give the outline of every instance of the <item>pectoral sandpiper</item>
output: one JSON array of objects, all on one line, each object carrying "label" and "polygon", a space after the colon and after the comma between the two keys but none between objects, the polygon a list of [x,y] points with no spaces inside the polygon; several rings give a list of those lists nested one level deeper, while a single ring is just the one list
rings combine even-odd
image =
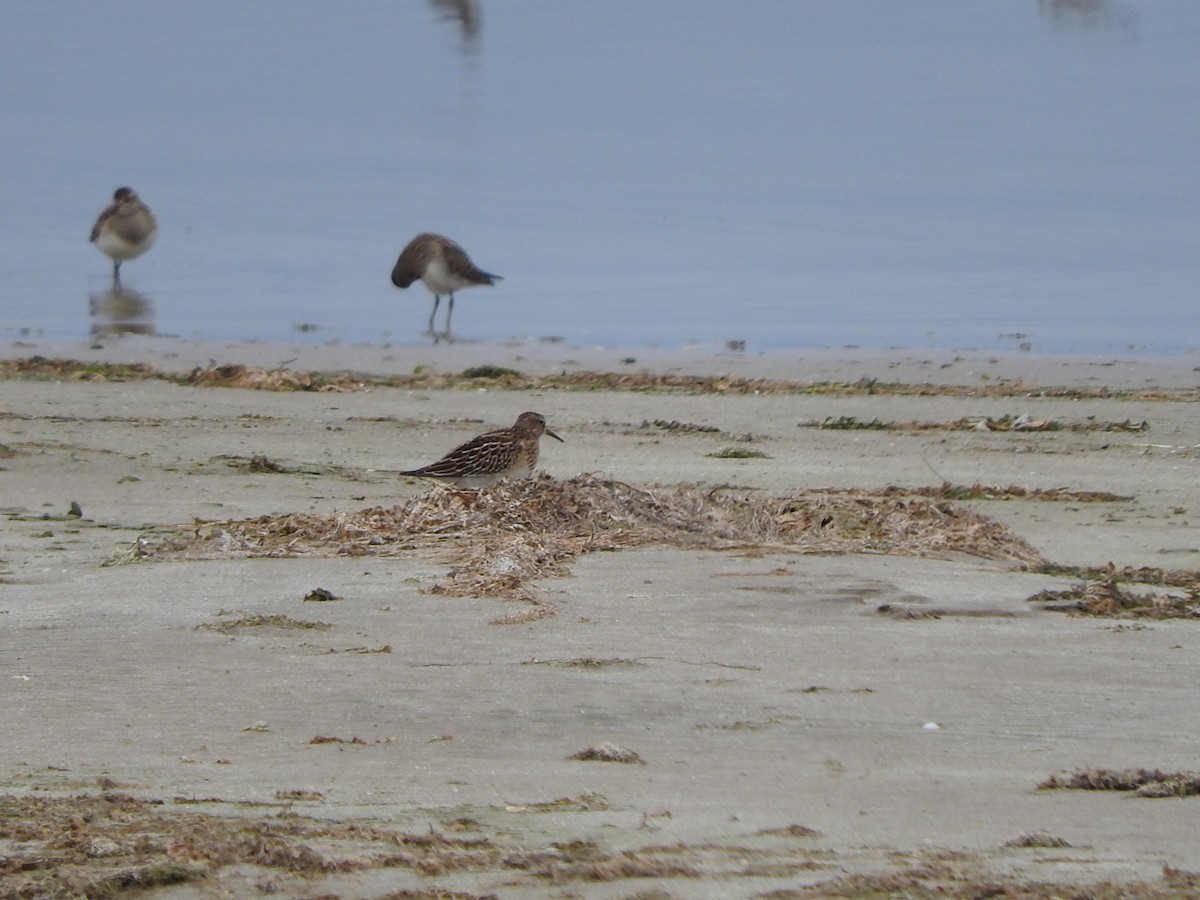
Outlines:
[{"label": "pectoral sandpiper", "polygon": [[517,478],[531,475],[538,459],[540,438],[544,434],[560,441],[564,440],[547,427],[543,416],[535,412],[523,412],[513,426],[480,435],[458,446],[441,459],[431,464],[398,474],[440,479],[462,488],[477,488],[491,485],[505,478]]}]

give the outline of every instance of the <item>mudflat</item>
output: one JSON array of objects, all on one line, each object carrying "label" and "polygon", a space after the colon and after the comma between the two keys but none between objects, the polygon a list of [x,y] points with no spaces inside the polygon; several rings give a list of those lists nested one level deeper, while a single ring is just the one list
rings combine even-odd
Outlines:
[{"label": "mudflat", "polygon": [[[1045,897],[1085,888],[1096,896],[1174,896],[1200,893],[1198,797],[1200,494],[1200,378],[1193,359],[1054,359],[846,350],[801,355],[573,348],[552,344],[415,348],[295,347],[110,340],[91,345],[12,344],[0,356],[0,650],[4,685],[0,695],[0,894],[25,897],[147,890],[154,896],[533,897],[964,896],[990,884]],[[531,409],[567,441],[544,441],[538,479],[471,494],[396,475]]]}]

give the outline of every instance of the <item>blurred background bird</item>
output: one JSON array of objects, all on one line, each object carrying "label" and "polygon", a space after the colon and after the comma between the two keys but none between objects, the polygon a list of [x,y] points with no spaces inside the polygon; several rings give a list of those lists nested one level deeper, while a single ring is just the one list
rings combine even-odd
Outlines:
[{"label": "blurred background bird", "polygon": [[429,320],[428,331],[436,338],[439,334],[433,325],[442,294],[450,296],[443,335],[449,338],[454,304],[454,292],[466,287],[494,284],[501,276],[486,272],[475,266],[461,246],[449,238],[434,233],[422,233],[413,238],[400,254],[391,274],[393,285],[406,290],[415,280],[422,280],[435,297]]},{"label": "blurred background bird", "polygon": [[90,241],[113,260],[113,281],[119,281],[121,262],[139,257],[152,247],[157,237],[157,222],[149,207],[144,204],[132,188],[123,185],[114,192],[112,204],[101,213],[91,230]]}]

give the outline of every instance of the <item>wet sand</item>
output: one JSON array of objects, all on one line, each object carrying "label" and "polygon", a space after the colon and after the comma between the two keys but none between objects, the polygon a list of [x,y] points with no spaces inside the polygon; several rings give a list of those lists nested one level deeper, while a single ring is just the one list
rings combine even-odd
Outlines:
[{"label": "wet sand", "polygon": [[[535,375],[571,371],[715,374],[809,382],[959,385],[950,393],[786,392],[761,394],[375,387],[330,393],[198,388],[160,380],[0,380],[0,472],[5,520],[0,556],[0,622],[5,632],[0,769],[6,798],[130,797],[155,822],[204,813],[225,822],[323,822],[326,830],[274,838],[345,866],[192,860],[212,877],[157,889],[165,897],[261,894],[376,896],[403,889],[503,896],[751,896],[874,873],[882,884],[1144,881],[1165,892],[1200,866],[1193,826],[1200,798],[1149,799],[1112,791],[1037,790],[1048,775],[1081,768],[1197,770],[1196,621],[1068,616],[1027,598],[1080,580],[956,553],[932,557],[700,551],[661,546],[581,556],[533,586],[553,616],[499,626],[515,601],[429,594],[448,566],[439,552],[415,549],[381,556],[182,560],[140,556],[137,550],[188,532],[194,522],[394,506],[430,488],[391,473],[429,461],[467,437],[537,409],[567,443],[544,442],[541,469],[559,479],[589,472],[651,489],[735,485],[784,497],[805,489],[992,485],[1119,494],[1106,502],[974,498],[959,504],[1001,523],[1059,565],[1200,569],[1200,422],[1195,415],[1196,359],[1086,359],[841,349],[799,354],[475,344],[412,348],[215,345],[136,339],[87,344],[12,343],[0,356],[146,363],[176,373],[215,363],[395,374],[493,364]],[[78,881],[181,855],[126,845],[115,831],[73,863]],[[813,423],[1009,421],[1020,416],[1064,426],[1044,431],[935,428],[819,429]],[[638,754],[632,763],[570,758],[608,744]],[[414,863],[415,835],[443,837],[435,862]],[[728,447],[753,447],[762,457],[715,456]],[[42,876],[13,870],[5,888]],[[253,471],[252,458],[269,459],[280,471]],[[318,586],[340,600],[305,602]]]}]

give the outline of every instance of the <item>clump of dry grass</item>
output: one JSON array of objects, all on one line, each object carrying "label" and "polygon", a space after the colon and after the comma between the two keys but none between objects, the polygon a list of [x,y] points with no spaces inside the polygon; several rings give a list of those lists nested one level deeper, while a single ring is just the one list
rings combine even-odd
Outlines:
[{"label": "clump of dry grass", "polygon": [[534,599],[524,586],[530,579],[562,574],[565,563],[581,554],[657,544],[689,548],[779,550],[807,553],[865,553],[907,555],[934,555],[957,552],[1036,565],[1045,564],[1037,551],[998,523],[937,498],[907,496],[891,491],[807,491],[791,497],[769,497],[752,491],[684,486],[656,491],[586,474],[562,481],[543,475],[472,492],[437,487],[399,506],[325,515],[299,514],[233,521],[197,522],[190,539],[159,549],[159,554],[200,558],[329,555],[393,555],[419,547],[440,548],[453,571],[431,590],[448,595]]}]

